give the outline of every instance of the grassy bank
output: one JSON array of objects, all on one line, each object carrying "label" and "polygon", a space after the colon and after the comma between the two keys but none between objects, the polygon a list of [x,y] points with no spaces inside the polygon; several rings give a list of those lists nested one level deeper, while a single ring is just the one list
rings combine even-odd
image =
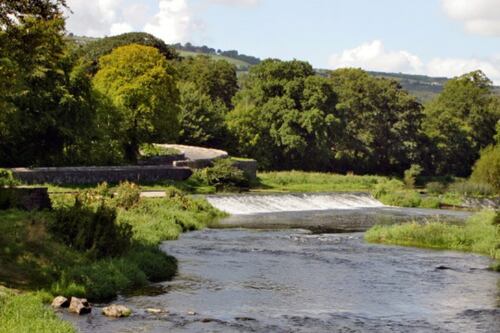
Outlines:
[{"label": "grassy bank", "polygon": [[158,249],[160,241],[175,239],[183,232],[200,229],[215,222],[222,214],[202,199],[193,199],[174,189],[170,189],[164,199],[139,199],[140,188],[118,189],[113,197],[106,194],[110,190],[103,188],[80,192],[77,204],[74,197],[60,196],[54,204],[56,210],[32,213],[16,210],[0,211],[0,284],[21,291],[19,295],[6,291],[0,295],[0,332],[28,332],[30,325],[42,325],[36,321],[31,324],[26,323],[31,317],[46,318],[47,325],[30,331],[41,332],[68,332],[67,325],[49,317],[51,312],[42,307],[42,294],[47,301],[54,295],[85,297],[92,301],[109,301],[119,293],[125,293],[144,286],[151,282],[168,280],[176,273],[177,265],[176,260]]},{"label": "grassy bank", "polygon": [[415,223],[417,222],[388,226],[375,226],[365,233],[365,240],[369,242],[397,245],[429,248],[436,249],[445,249],[472,252],[489,256],[494,259],[500,260],[500,213],[489,210],[485,210],[470,217],[464,225],[452,225],[434,221],[423,223]]},{"label": "grassy bank", "polygon": [[0,286],[0,332],[11,332],[22,333],[26,332],[49,333],[71,333],[76,332],[72,325],[59,319],[52,310],[43,305],[44,296],[37,294],[20,294]]}]

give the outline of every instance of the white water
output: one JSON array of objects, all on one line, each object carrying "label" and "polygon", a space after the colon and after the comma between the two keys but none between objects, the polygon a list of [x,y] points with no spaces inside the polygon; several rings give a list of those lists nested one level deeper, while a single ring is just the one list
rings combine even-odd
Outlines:
[{"label": "white water", "polygon": [[321,193],[319,194],[292,194],[252,195],[207,196],[207,199],[212,205],[221,210],[234,215],[248,215],[264,213],[310,211],[369,208],[384,207],[382,203],[376,200],[368,194],[360,193]]}]

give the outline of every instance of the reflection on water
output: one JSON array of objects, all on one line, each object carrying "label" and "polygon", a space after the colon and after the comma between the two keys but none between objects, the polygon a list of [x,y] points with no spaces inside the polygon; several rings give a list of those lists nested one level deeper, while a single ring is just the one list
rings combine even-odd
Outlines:
[{"label": "reflection on water", "polygon": [[[183,235],[178,241],[164,243],[162,248],[180,260],[180,274],[174,281],[161,284],[166,294],[128,297],[117,301],[133,308],[134,314],[128,319],[112,320],[103,317],[96,311],[89,317],[68,316],[84,332],[500,332],[500,310],[497,306],[499,274],[485,270],[491,262],[485,257],[455,252],[443,252],[365,244],[360,233],[314,235],[301,230],[265,231],[237,230],[207,230]],[[166,309],[168,313],[150,314],[148,308]],[[195,311],[196,315],[188,315],[188,311]]]}]

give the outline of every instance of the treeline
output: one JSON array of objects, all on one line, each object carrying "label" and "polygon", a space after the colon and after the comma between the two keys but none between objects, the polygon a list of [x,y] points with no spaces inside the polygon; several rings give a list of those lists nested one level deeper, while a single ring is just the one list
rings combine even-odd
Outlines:
[{"label": "treeline", "polygon": [[201,46],[195,46],[188,42],[184,44],[179,43],[173,44],[173,47],[178,50],[200,53],[204,54],[225,56],[234,59],[240,60],[247,63],[251,65],[258,65],[262,60],[256,57],[243,54],[241,54],[236,50],[226,50],[226,51],[219,49],[212,48],[205,45]]},{"label": "treeline", "polygon": [[252,67],[249,73],[238,78],[234,65],[204,56],[180,58],[174,49],[155,37],[144,33],[131,33],[90,42],[82,46],[66,38],[61,10],[64,1],[43,0],[33,6],[28,2],[7,1],[0,9],[0,166],[33,166],[118,164],[136,162],[141,143],[174,142],[223,148],[235,155],[257,159],[263,169],[273,170],[294,169],[362,173],[401,174],[412,165],[419,164],[427,175],[469,175],[482,150],[487,148],[488,156],[499,156],[494,136],[499,136],[500,100],[492,91],[492,83],[481,71],[475,71],[449,81],[441,94],[425,106],[393,80],[374,77],[359,69],[340,69],[319,77],[308,62],[267,59]]}]

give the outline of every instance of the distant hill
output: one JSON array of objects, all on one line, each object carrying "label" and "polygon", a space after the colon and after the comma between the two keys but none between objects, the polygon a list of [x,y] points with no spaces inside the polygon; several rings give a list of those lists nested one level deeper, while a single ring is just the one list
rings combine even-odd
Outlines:
[{"label": "distant hill", "polygon": [[[396,80],[400,83],[402,87],[418,98],[422,102],[429,101],[442,91],[445,84],[449,79],[445,77],[433,77],[422,75],[418,75],[398,73],[392,73],[369,71],[370,74],[377,77],[382,77]],[[182,44],[179,43],[168,46],[175,49],[181,57],[185,57],[201,55],[205,55],[218,60],[225,60],[235,65],[240,74],[247,72],[253,66],[260,63],[262,60],[257,57],[241,54],[235,50],[224,51],[206,46],[195,46],[190,43]],[[82,47],[90,43],[99,41],[101,38],[95,38],[69,35],[69,38]],[[325,69],[316,69],[318,75],[327,76],[329,71]],[[495,86],[494,90],[496,94],[500,95],[500,87]],[[109,40],[119,39],[123,39],[123,37],[108,37]],[[141,35],[140,34],[132,33],[131,36]]]}]

